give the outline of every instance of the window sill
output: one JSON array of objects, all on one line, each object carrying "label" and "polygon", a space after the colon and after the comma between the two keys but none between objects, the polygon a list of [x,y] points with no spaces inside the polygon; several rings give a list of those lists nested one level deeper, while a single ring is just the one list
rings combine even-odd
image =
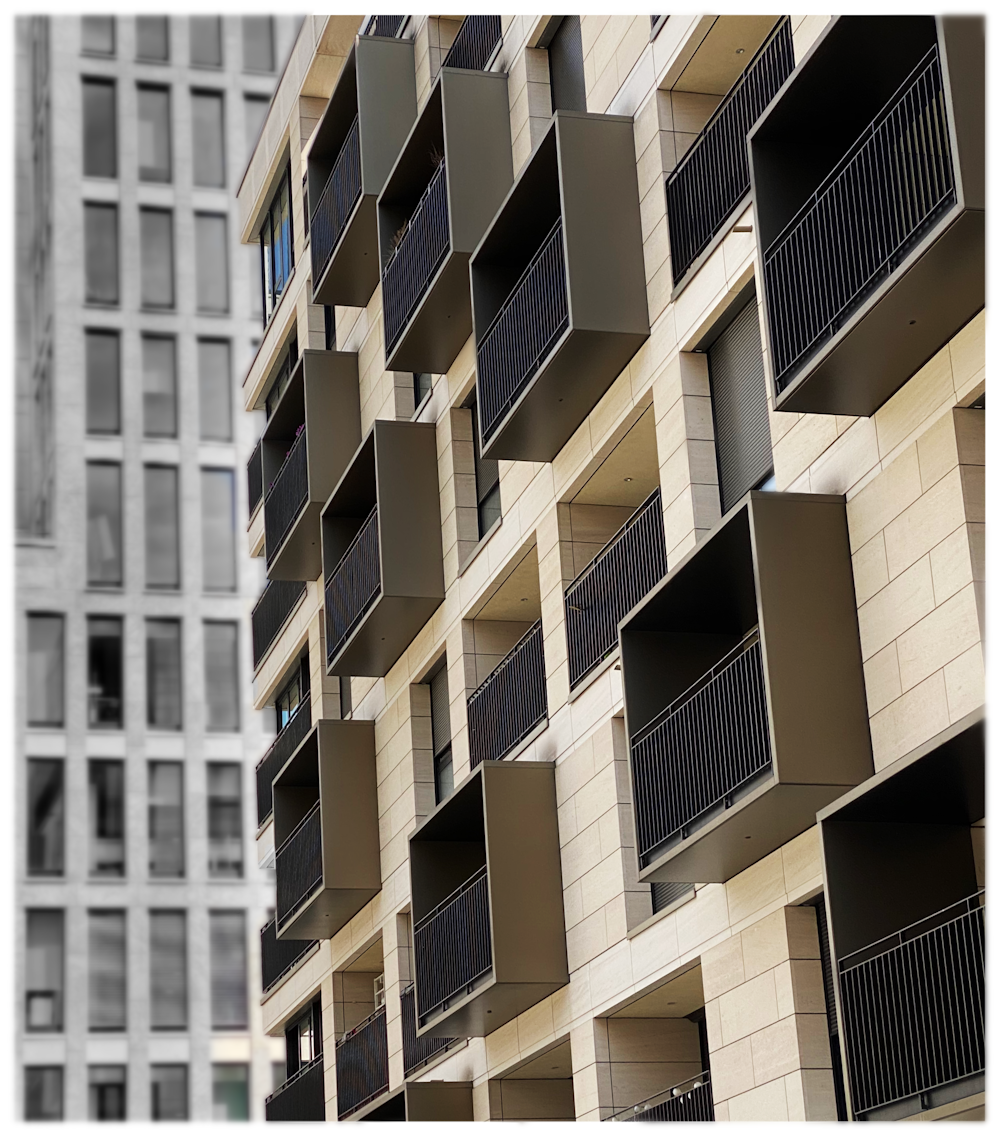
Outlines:
[{"label": "window sill", "polygon": [[458,569],[458,576],[461,577],[501,525],[503,520],[502,514],[480,539],[468,554],[464,562],[460,562]]}]

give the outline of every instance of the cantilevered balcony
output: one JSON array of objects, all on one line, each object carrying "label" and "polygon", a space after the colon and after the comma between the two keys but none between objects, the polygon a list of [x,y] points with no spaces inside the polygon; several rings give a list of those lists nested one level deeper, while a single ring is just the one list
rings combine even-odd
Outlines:
[{"label": "cantilevered balcony", "polygon": [[472,331],[468,260],[513,181],[507,82],[505,74],[442,68],[425,105],[410,132],[377,203],[386,369],[440,374],[447,371]]},{"label": "cantilevered balcony", "polygon": [[329,675],[384,676],[444,598],[436,444],[434,424],[376,420],[322,511],[326,625],[327,667]]},{"label": "cantilevered balcony", "polygon": [[470,264],[477,359],[477,398],[484,457],[550,462],[587,416],[649,334],[648,313],[632,118],[558,111],[490,225]]},{"label": "cantilevered balcony", "polygon": [[311,204],[310,239],[314,303],[366,307],[379,281],[379,263],[376,200],[416,116],[413,40],[384,38],[382,32],[357,37],[313,137],[308,153],[309,200]]},{"label": "cantilevered balcony", "polygon": [[265,1120],[279,1122],[321,1122],[326,1120],[325,1102],[324,1058],[321,1054],[302,1067],[265,1100]]},{"label": "cantilevered balcony", "polygon": [[715,1120],[710,1074],[706,1071],[684,1081],[638,1104],[622,1110],[608,1118],[612,1121],[683,1122],[710,1122]]},{"label": "cantilevered balcony", "polygon": [[319,518],[320,508],[348,464],[360,441],[360,412],[357,355],[347,353],[306,350],[302,353],[287,385],[269,419],[261,439],[263,478],[267,486],[264,504],[267,572],[271,580],[301,581],[316,579],[322,569]]},{"label": "cantilevered balcony", "polygon": [[502,42],[502,21],[500,15],[467,15],[464,20],[441,66],[474,70],[484,70],[488,68]]},{"label": "cantilevered balcony", "polygon": [[251,612],[251,623],[254,669],[258,667],[266,656],[270,648],[305,594],[306,586],[304,581],[270,580]]},{"label": "cantilevered balcony", "polygon": [[660,882],[725,881],[813,825],[816,811],[873,772],[845,507],[841,497],[752,492],[636,606],[619,627],[640,880]]},{"label": "cantilevered balcony", "polygon": [[272,782],[290,757],[312,728],[311,702],[304,699],[278,734],[256,767],[257,807],[258,825],[263,826],[272,814]]},{"label": "cantilevered balcony", "polygon": [[539,619],[526,633],[467,700],[469,732],[470,764],[473,769],[485,760],[501,760],[513,751],[533,730],[547,719],[547,697],[543,645],[542,625]]},{"label": "cantilevered balcony", "polygon": [[447,798],[409,838],[415,973],[417,1037],[485,1036],[568,982],[553,765],[546,762],[483,762],[451,797]]},{"label": "cantilevered balcony", "polygon": [[388,1051],[385,1006],[383,1005],[362,1022],[344,1035],[336,1044],[337,1110],[339,1120],[344,1120],[389,1091]]},{"label": "cantilevered balcony", "polygon": [[300,961],[312,953],[317,944],[316,940],[277,940],[276,935],[276,920],[272,919],[260,932],[262,991],[266,994],[297,966]]},{"label": "cantilevered balcony", "polygon": [[836,18],[820,36],[749,136],[757,242],[762,267],[765,320],[776,408],[787,411],[869,416],[984,306],[984,25],[979,17],[855,16]]}]

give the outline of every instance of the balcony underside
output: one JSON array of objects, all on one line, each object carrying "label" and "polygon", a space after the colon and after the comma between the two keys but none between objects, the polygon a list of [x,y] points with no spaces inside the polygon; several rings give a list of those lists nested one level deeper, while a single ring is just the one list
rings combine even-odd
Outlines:
[{"label": "balcony underside", "polygon": [[313,302],[317,304],[366,307],[379,283],[379,270],[376,195],[363,194],[350,217],[313,293]]},{"label": "balcony underside", "polygon": [[379,889],[336,889],[323,887],[319,889],[279,927],[276,939],[283,940],[329,939],[341,929],[377,894]]},{"label": "balcony underside", "polygon": [[472,323],[468,255],[450,250],[404,327],[395,346],[386,357],[386,370],[421,372],[445,374],[472,332]]},{"label": "balcony underside", "polygon": [[267,569],[268,579],[277,580],[302,581],[314,580],[322,574],[322,561],[320,537],[320,514],[322,502],[308,501],[298,514]]},{"label": "balcony underside", "polygon": [[514,983],[498,982],[494,973],[490,973],[484,984],[453,1003],[444,1011],[417,1030],[417,1037],[485,1037],[562,987],[566,983]]},{"label": "balcony underside", "polygon": [[442,601],[434,597],[403,597],[381,595],[374,603],[342,648],[327,667],[327,674],[348,677],[354,676],[384,677],[406,649]]}]

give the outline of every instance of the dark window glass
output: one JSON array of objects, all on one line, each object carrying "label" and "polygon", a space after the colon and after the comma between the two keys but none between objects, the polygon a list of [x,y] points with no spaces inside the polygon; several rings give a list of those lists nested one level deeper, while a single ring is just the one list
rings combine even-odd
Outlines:
[{"label": "dark window glass", "polygon": [[248,162],[254,150],[270,106],[270,99],[265,96],[246,94],[244,98],[244,108],[246,161]]},{"label": "dark window glass", "polygon": [[229,308],[229,285],[228,268],[227,223],[225,215],[207,214],[195,214],[195,223],[197,287],[197,307],[200,312],[225,313]]},{"label": "dark window glass", "polygon": [[151,1116],[153,1120],[168,1121],[182,1121],[188,1119],[187,1065],[153,1065],[150,1072]]},{"label": "dark window glass", "polygon": [[235,486],[233,470],[224,469],[201,469],[202,515],[203,582],[205,590],[218,591],[233,591],[236,587],[235,543],[236,534],[235,515]]},{"label": "dark window glass", "polygon": [[195,91],[191,94],[192,115],[194,185],[208,187],[225,187],[224,136],[224,107],[222,92]]},{"label": "dark window glass", "polygon": [[212,1064],[213,1082],[213,1121],[244,1121],[249,1119],[249,1070],[246,1064]]},{"label": "dark window glass", "polygon": [[480,540],[501,517],[501,509],[499,475],[499,465],[497,460],[482,458],[477,406],[473,401],[471,409],[478,519],[478,529]]},{"label": "dark window glass", "polygon": [[156,307],[174,307],[174,279],[172,229],[172,213],[168,210],[141,208],[140,213],[141,276],[141,298],[143,306]]},{"label": "dark window glass", "polygon": [[118,463],[89,462],[87,466],[87,543],[88,583],[94,585],[120,586],[122,582],[122,528],[121,467]]},{"label": "dark window glass", "polygon": [[64,621],[62,615],[28,614],[27,694],[28,726],[62,726],[64,710]]},{"label": "dark window glass", "polygon": [[94,434],[118,434],[120,430],[120,338],[118,333],[88,329],[85,333],[87,413],[87,432]]},{"label": "dark window glass", "polygon": [[180,646],[181,629],[179,621],[150,619],[146,621],[147,637],[147,721],[149,726],[156,729],[178,730],[182,728],[181,661]]},{"label": "dark window glass", "polygon": [[188,1024],[186,913],[182,910],[150,911],[150,1020],[153,1029],[185,1029]]},{"label": "dark window glass", "polygon": [[243,873],[241,806],[241,766],[236,763],[209,763],[207,767],[208,802],[209,876],[213,878],[240,878]]},{"label": "dark window glass", "polygon": [[170,92],[168,88],[140,86],[138,90],[138,133],[139,177],[142,182],[170,182],[171,176]]},{"label": "dark window glass", "polygon": [[168,18],[164,16],[136,17],[136,57],[141,60],[161,62],[169,60],[169,35]]},{"label": "dark window glass", "polygon": [[115,52],[115,24],[113,16],[83,16],[81,20],[81,47],[83,52],[89,54],[114,56]]},{"label": "dark window glass", "polygon": [[310,689],[308,655],[304,655],[294,677],[275,698],[276,721],[276,732],[281,732],[302,703],[308,701]]},{"label": "dark window glass", "polygon": [[60,759],[29,759],[28,765],[28,875],[61,875],[64,870],[64,762]]},{"label": "dark window glass", "polygon": [[292,242],[292,220],[290,203],[289,172],[287,168],[279,188],[272,201],[259,235],[261,247],[263,284],[267,319],[269,319],[280,299],[292,270],[294,261]]},{"label": "dark window glass", "polygon": [[89,876],[118,878],[125,876],[124,787],[124,763],[119,760],[91,760],[88,764],[89,824]]},{"label": "dark window glass", "polygon": [[30,1032],[59,1032],[63,1027],[64,955],[64,912],[56,909],[37,909],[26,911],[26,962],[25,967],[26,997],[25,1010],[26,1014],[25,1029]]},{"label": "dark window glass", "polygon": [[247,1009],[247,951],[245,921],[245,911],[213,911],[209,912],[210,926],[210,955],[211,1023],[213,1029],[246,1029],[248,1020]]},{"label": "dark window glass", "polygon": [[180,587],[178,499],[178,470],[176,466],[144,466],[145,491],[146,587],[175,589]]},{"label": "dark window glass", "polygon": [[274,72],[274,65],[273,19],[269,16],[244,16],[242,20],[243,40],[243,69],[251,71]]},{"label": "dark window glass", "polygon": [[24,1119],[30,1121],[61,1121],[63,1117],[63,1069],[59,1066],[44,1067],[30,1066],[24,1068],[25,1084],[25,1104]]},{"label": "dark window glass", "polygon": [[454,787],[453,765],[452,758],[450,710],[446,661],[442,661],[440,667],[430,680],[432,741],[434,757],[435,796],[438,803],[450,795]]},{"label": "dark window glass", "polygon": [[265,406],[266,418],[270,418],[280,401],[282,395],[287,387],[298,361],[299,356],[298,351],[297,333],[293,331],[288,340],[288,346],[265,398]]},{"label": "dark window glass", "polygon": [[84,204],[84,227],[85,289],[86,301],[96,303],[117,304],[119,299],[118,266],[118,214],[116,205],[90,202]]},{"label": "dark window glass", "polygon": [[88,639],[88,727],[93,728],[118,728],[122,726],[123,717],[122,678],[122,619],[113,617],[91,617],[87,619]]},{"label": "dark window glass", "polygon": [[343,719],[349,718],[352,713],[352,694],[351,679],[348,677],[341,677],[339,681],[339,701],[340,717]]},{"label": "dark window glass", "polygon": [[[256,321],[262,322],[264,318],[263,286],[261,257],[258,246],[251,244],[245,246],[243,251],[248,261],[247,270],[247,278],[249,282],[248,292],[250,305],[249,312],[250,317]],[[253,352],[260,346],[258,340]]]},{"label": "dark window glass", "polygon": [[84,122],[83,173],[87,177],[115,178],[117,174],[116,92],[114,81],[85,78],[83,82],[83,116]]},{"label": "dark window glass", "polygon": [[177,437],[176,341],[171,337],[144,335],[142,339],[143,389],[143,423],[145,437]]},{"label": "dark window glass", "polygon": [[126,1066],[88,1066],[88,1119],[92,1121],[124,1121],[126,1117]]},{"label": "dark window glass", "polygon": [[551,101],[552,109],[586,111],[586,90],[580,18],[577,14],[563,17],[548,47]]},{"label": "dark window glass", "polygon": [[236,622],[205,622],[204,627],[204,637],[206,684],[206,729],[211,732],[224,731],[236,732],[239,728],[238,629]]},{"label": "dark window glass", "polygon": [[225,340],[199,339],[198,343],[199,411],[200,438],[205,441],[231,441],[233,436],[232,389],[230,343]]},{"label": "dark window glass", "polygon": [[322,1054],[322,1020],[320,999],[316,999],[300,1017],[285,1030],[286,1055],[285,1074],[287,1078],[291,1078],[303,1067]]},{"label": "dark window glass", "polygon": [[428,373],[413,373],[414,399],[414,405],[415,411],[421,406],[425,398],[430,394],[432,387],[432,375]]},{"label": "dark window glass", "polygon": [[217,16],[191,16],[189,22],[190,57],[192,66],[203,66],[218,67],[222,65],[223,59],[221,18]]},{"label": "dark window glass", "polygon": [[126,915],[124,910],[89,910],[88,915],[88,1022],[90,1031],[124,1030],[126,1026]]},{"label": "dark window glass", "polygon": [[148,769],[148,813],[149,873],[151,877],[183,878],[184,872],[183,765],[179,762],[150,762]]}]

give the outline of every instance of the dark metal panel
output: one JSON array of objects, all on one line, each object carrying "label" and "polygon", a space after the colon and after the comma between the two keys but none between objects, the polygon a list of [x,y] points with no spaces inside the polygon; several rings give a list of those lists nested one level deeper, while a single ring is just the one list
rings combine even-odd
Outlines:
[{"label": "dark metal panel", "polygon": [[413,40],[358,37],[356,41],[357,73],[357,97],[360,134],[363,194],[378,197],[415,120],[417,112]]},{"label": "dark metal panel", "polygon": [[406,1120],[412,1122],[473,1121],[472,1081],[418,1081],[405,1084]]},{"label": "dark metal panel", "polygon": [[950,101],[951,121],[955,144],[956,168],[960,199],[967,209],[986,210],[985,133],[985,26],[982,16],[943,16],[938,18],[938,38],[947,93]]}]

